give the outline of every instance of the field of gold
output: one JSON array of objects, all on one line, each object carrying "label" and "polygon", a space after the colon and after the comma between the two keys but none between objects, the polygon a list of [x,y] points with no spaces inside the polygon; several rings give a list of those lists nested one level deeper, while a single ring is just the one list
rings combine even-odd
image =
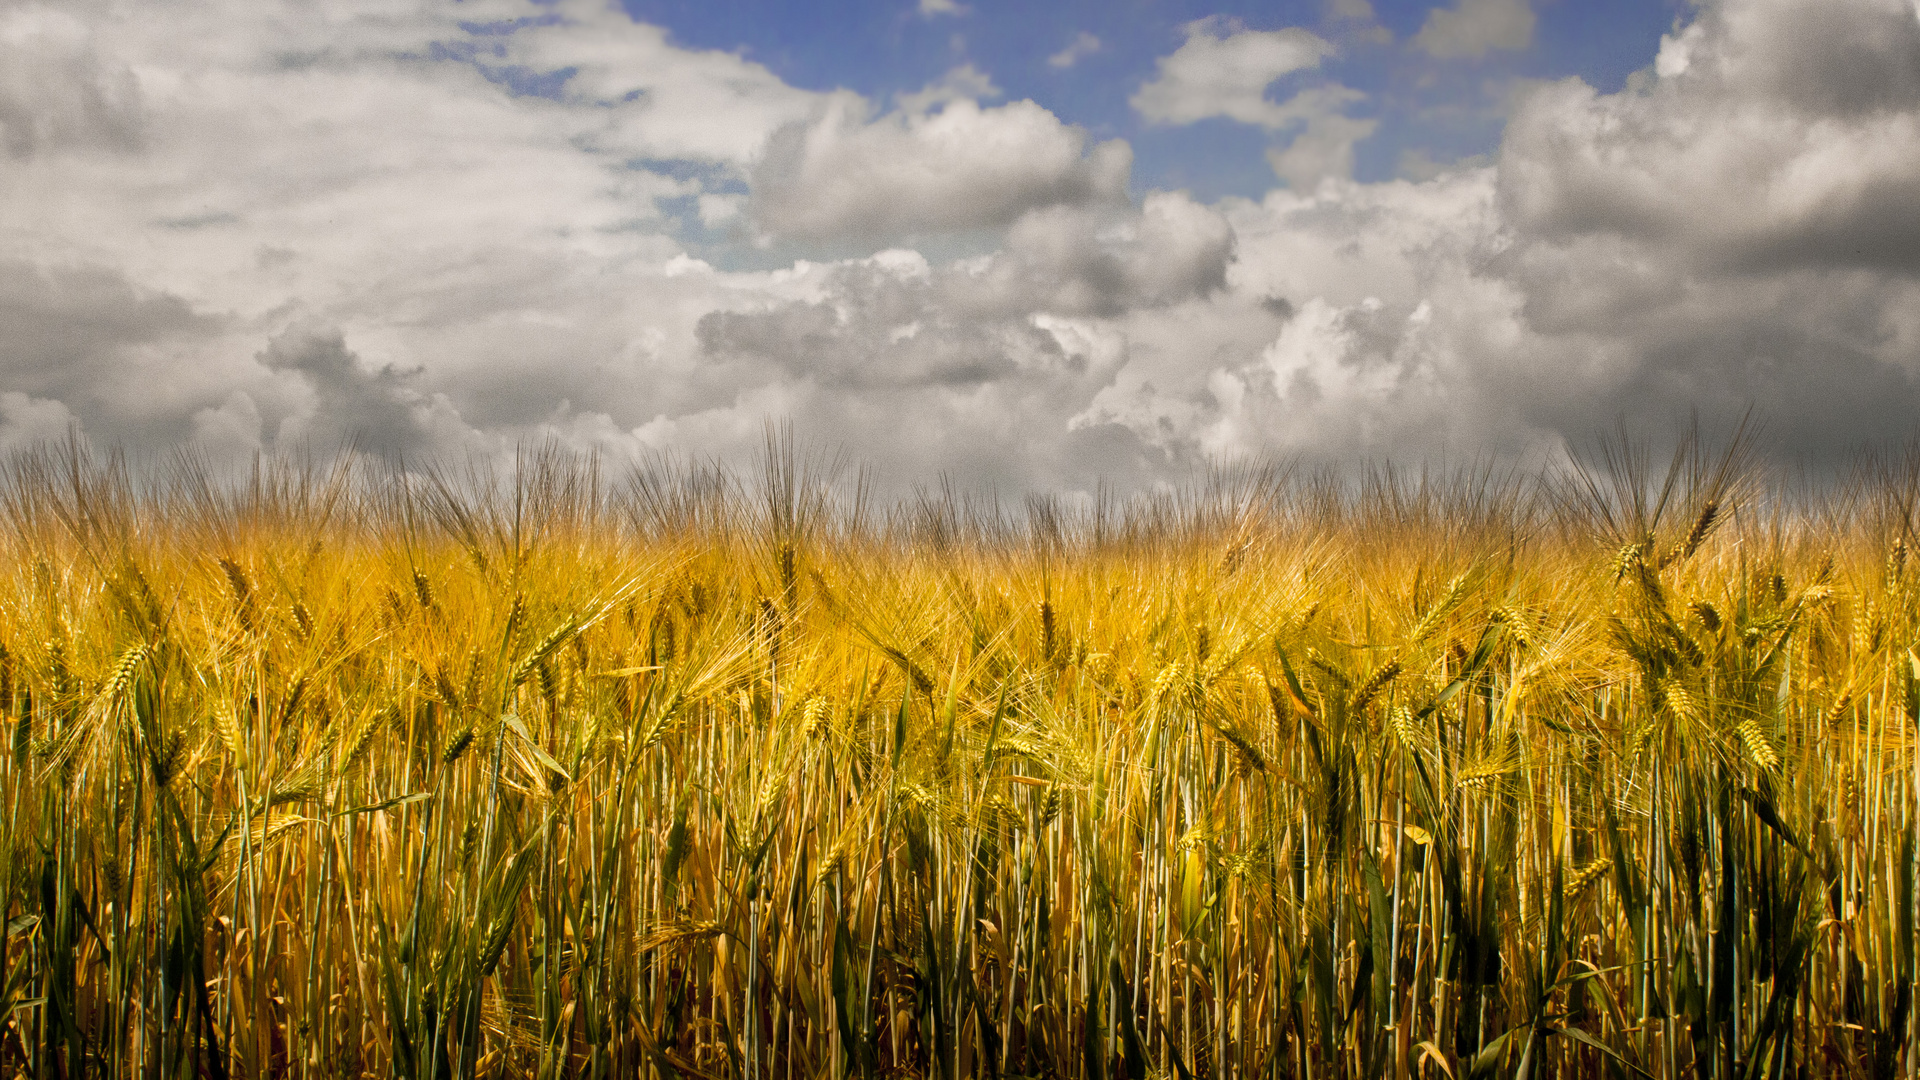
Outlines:
[{"label": "field of gold", "polygon": [[1909,563],[1920,468],[1882,465],[1799,495],[1743,459],[1684,444],[1670,466],[1625,449],[1545,476],[1372,477],[1349,483],[1227,470],[1170,495],[1002,510],[943,490],[878,508],[858,483],[774,436],[757,474],[673,463],[612,478],[562,451],[531,452],[502,475],[264,464],[231,484],[186,457],[148,477],[76,444],[15,459],[0,485],[1,840],[0,1077],[1022,1077],[1912,1077],[1920,570]]}]

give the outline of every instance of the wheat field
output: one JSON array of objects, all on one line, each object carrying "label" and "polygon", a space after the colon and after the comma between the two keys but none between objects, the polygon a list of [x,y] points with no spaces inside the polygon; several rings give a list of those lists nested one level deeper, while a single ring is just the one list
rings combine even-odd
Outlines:
[{"label": "wheat field", "polygon": [[1158,495],[1004,507],[942,487],[882,506],[854,474],[774,433],[757,472],[664,461],[624,474],[550,447],[495,472],[265,462],[231,482],[188,455],[143,473],[75,442],[16,457],[0,483],[0,707],[5,708],[1,1075],[31,1077],[1068,1077],[1912,1077],[1920,570],[1910,558],[1920,467],[1872,459],[1830,483],[1794,486],[1731,449],[1683,441],[1669,463],[1619,441],[1583,468],[1330,478],[1228,468]]}]

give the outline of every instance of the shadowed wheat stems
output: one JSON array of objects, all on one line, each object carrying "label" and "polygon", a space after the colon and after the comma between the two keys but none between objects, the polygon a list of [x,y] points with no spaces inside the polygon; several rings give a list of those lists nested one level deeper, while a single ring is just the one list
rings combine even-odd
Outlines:
[{"label": "shadowed wheat stems", "polygon": [[1223,473],[1173,496],[1030,501],[1020,516],[947,487],[883,513],[859,479],[775,433],[758,476],[668,461],[611,482],[588,459],[529,451],[513,470],[405,474],[267,463],[233,483],[189,458],[150,478],[74,444],[16,460],[5,482],[0,697],[10,728],[0,775],[5,847],[0,1067],[7,1075],[877,1077],[1912,1076],[1916,754],[1920,667],[1910,546],[1916,471],[1877,464],[1815,496],[1768,483],[1741,455],[1684,447],[1663,470],[1632,449],[1554,477],[1370,475],[1354,485],[1254,470]]}]

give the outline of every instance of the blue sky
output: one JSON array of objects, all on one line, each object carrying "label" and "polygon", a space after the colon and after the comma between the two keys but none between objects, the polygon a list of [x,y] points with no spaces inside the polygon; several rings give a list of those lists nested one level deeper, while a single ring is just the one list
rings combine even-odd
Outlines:
[{"label": "blue sky", "polygon": [[1665,431],[1697,409],[1710,425],[1754,412],[1776,456],[1827,463],[1915,437],[1920,385],[1920,0],[1441,0],[1003,5],[994,0],[893,0],[831,5],[668,0],[110,0],[0,0],[0,402],[0,453],[69,432],[155,458],[190,442],[215,461],[348,443],[387,458],[511,457],[516,445],[548,438],[626,463],[662,453],[748,461],[771,419],[880,468],[883,491],[949,478],[1006,493],[1146,489],[1223,459],[1281,457],[1353,469],[1378,460],[1540,462],[1625,419]]},{"label": "blue sky", "polygon": [[[1340,19],[1323,0],[1277,4],[1151,0],[1041,5],[982,0],[953,13],[922,14],[910,1],[882,0],[804,4],[734,0],[623,0],[633,17],[665,27],[686,46],[741,52],[794,85],[816,90],[851,89],[881,102],[920,89],[960,64],[973,64],[1011,99],[1029,98],[1100,137],[1127,137],[1135,150],[1135,188],[1187,188],[1204,197],[1260,194],[1273,185],[1264,153],[1270,139],[1228,119],[1213,119],[1179,127],[1145,124],[1127,99],[1154,74],[1156,62],[1184,41],[1183,26],[1196,20],[1224,15],[1255,31],[1304,26],[1338,44],[1341,51],[1315,71],[1282,78],[1268,92],[1276,98],[1309,81],[1335,80],[1369,96],[1348,110],[1353,116],[1379,118],[1380,130],[1356,148],[1356,179],[1377,181],[1399,175],[1406,150],[1445,162],[1495,150],[1515,81],[1578,77],[1604,91],[1618,90],[1631,72],[1645,68],[1683,10],[1682,0],[1550,1],[1536,6],[1536,27],[1525,49],[1493,49],[1476,59],[1434,59],[1411,45],[1436,5],[1395,0],[1373,3],[1371,19]],[[1086,34],[1099,44],[1066,67],[1048,63]]]}]

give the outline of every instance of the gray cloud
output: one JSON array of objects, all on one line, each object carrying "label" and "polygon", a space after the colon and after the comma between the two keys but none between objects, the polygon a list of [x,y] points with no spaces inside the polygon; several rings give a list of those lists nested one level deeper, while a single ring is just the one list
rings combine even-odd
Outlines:
[{"label": "gray cloud", "polygon": [[[196,313],[177,296],[136,288],[120,271],[100,267],[43,267],[17,260],[0,261],[0,373],[0,390],[38,401],[56,402],[74,418],[119,432],[133,443],[152,445],[183,437],[188,432],[184,412],[203,403],[208,389],[195,378],[167,378],[161,374],[213,338],[220,321]],[[17,401],[8,412],[17,413],[24,405]]]},{"label": "gray cloud", "polygon": [[[1010,230],[1004,250],[987,258],[931,267],[917,252],[897,251],[837,267],[821,281],[816,296],[757,311],[713,313],[699,323],[711,408],[725,408],[747,387],[777,393],[787,414],[816,431],[853,431],[899,478],[944,469],[1017,486],[1050,482],[1088,486],[1099,479],[1101,460],[1134,482],[1191,454],[1189,445],[1169,445],[1101,417],[1078,417],[1132,359],[1125,334],[1112,324],[1144,313],[1210,306],[1225,293],[1234,237],[1224,217],[1182,196],[1158,193],[1135,212],[1115,215],[1061,207],[1032,211]],[[866,416],[865,426],[847,427],[856,414]]]},{"label": "gray cloud", "polygon": [[418,457],[431,447],[436,407],[445,414],[447,405],[429,401],[412,384],[421,371],[400,369],[391,364],[370,368],[347,348],[343,334],[334,328],[296,326],[276,335],[257,359],[267,370],[297,374],[315,397],[313,410],[284,424],[279,436],[286,441],[310,440],[323,446],[348,441],[371,453],[392,458]]},{"label": "gray cloud", "polygon": [[35,5],[0,9],[0,149],[15,159],[63,149],[88,148],[124,152],[138,148],[142,137],[143,113],[137,80],[124,65],[108,65],[97,53],[90,27],[72,12]]},{"label": "gray cloud", "polygon": [[1692,65],[1682,58],[1698,57],[1705,65],[1695,71],[1698,80],[1721,92],[1755,102],[1766,101],[1804,115],[1856,118],[1880,112],[1909,112],[1920,105],[1920,15],[1911,4],[1892,0],[1839,0],[1813,5],[1782,0],[1758,0],[1711,10],[1663,50],[1663,60],[1679,77]]},{"label": "gray cloud", "polygon": [[69,395],[124,378],[130,350],[205,330],[208,324],[177,296],[139,291],[120,272],[100,267],[43,268],[20,260],[0,261],[0,323],[8,328],[0,337],[0,369],[9,388],[39,395]]},{"label": "gray cloud", "polygon": [[1032,211],[1010,230],[1002,253],[936,268],[915,252],[896,251],[835,268],[822,283],[818,297],[751,312],[716,312],[700,320],[701,349],[709,358],[734,363],[749,361],[796,378],[838,387],[961,386],[1026,376],[1082,375],[1087,358],[1069,354],[1035,317],[1108,319],[1196,299],[1225,288],[1234,239],[1225,218],[1183,196],[1157,193],[1135,214],[1115,215],[1059,207]]},{"label": "gray cloud", "polygon": [[1500,161],[1503,195],[1515,224],[1545,237],[1617,234],[1697,265],[1761,273],[1810,266],[1855,267],[1910,273],[1920,266],[1920,218],[1910,211],[1920,193],[1920,16],[1903,0],[1838,0],[1817,10],[1773,0],[1750,0],[1710,8],[1662,47],[1655,78],[1633,91],[1603,96],[1575,80],[1545,88],[1523,102],[1509,125]]},{"label": "gray cloud", "polygon": [[1494,50],[1524,50],[1531,44],[1537,19],[1528,0],[1459,0],[1455,7],[1432,9],[1422,27],[1409,44],[1437,59],[1477,59]]}]

